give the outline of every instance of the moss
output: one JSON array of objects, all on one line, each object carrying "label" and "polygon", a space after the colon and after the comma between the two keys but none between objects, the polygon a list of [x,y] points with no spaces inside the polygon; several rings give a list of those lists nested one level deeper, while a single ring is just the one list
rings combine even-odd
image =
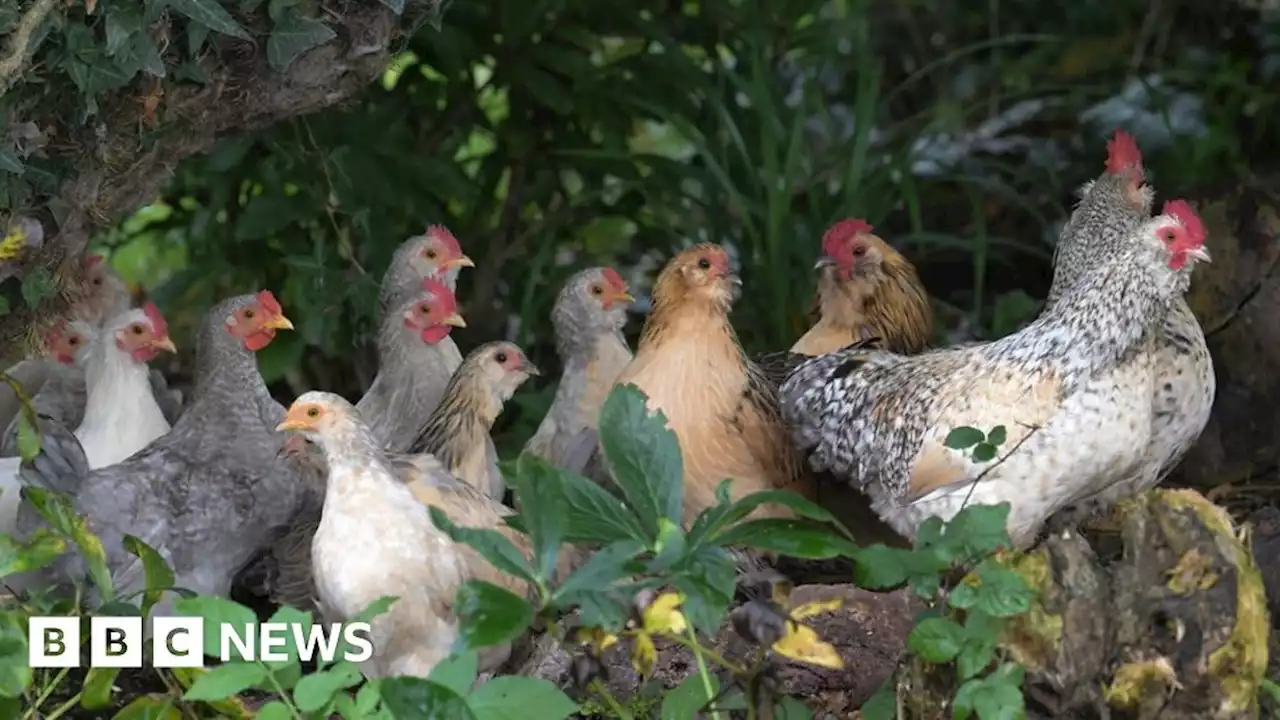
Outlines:
[{"label": "moss", "polygon": [[1159,683],[1158,694],[1163,694],[1177,683],[1176,674],[1167,658],[1160,658],[1130,662],[1120,666],[1114,674],[1112,682],[1104,688],[1104,698],[1111,706],[1119,708],[1135,708],[1152,692],[1151,683]]},{"label": "moss", "polygon": [[1063,628],[1063,617],[1046,609],[1045,601],[1053,586],[1052,572],[1046,549],[1040,549],[1026,553],[1001,555],[1000,562],[1010,568],[1026,581],[1035,593],[1030,609],[1025,613],[1009,619],[1002,634],[1001,644],[1016,662],[1033,671],[1041,671],[1054,665],[1060,650]]},{"label": "moss", "polygon": [[1206,590],[1214,586],[1218,579],[1218,575],[1211,570],[1212,560],[1204,554],[1193,548],[1182,555],[1175,567],[1167,572],[1170,578],[1167,585],[1172,592],[1181,595],[1188,595],[1196,591]]}]

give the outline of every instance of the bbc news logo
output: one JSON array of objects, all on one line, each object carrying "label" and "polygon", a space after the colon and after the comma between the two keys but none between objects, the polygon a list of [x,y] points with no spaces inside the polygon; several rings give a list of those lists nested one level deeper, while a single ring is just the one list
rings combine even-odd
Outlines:
[{"label": "bbc news logo", "polygon": [[[303,662],[315,659],[329,663],[345,660],[356,663],[369,660],[373,653],[370,623],[314,624],[309,627],[296,623],[218,624],[218,648],[205,648],[205,620],[199,617],[152,617],[152,662],[157,668],[204,667],[206,652],[224,662],[236,660],[286,661],[289,657],[286,649],[293,646]],[[143,666],[143,647],[146,641],[141,617],[92,617],[89,622],[90,667],[139,668]],[[74,668],[81,664],[81,620],[75,617],[31,617],[28,622],[29,666],[33,668]]]}]

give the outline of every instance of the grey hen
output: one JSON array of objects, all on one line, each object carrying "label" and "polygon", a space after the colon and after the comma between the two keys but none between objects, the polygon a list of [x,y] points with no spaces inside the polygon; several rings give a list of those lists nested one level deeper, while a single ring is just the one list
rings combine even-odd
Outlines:
[{"label": "grey hen", "polygon": [[[285,531],[311,491],[277,455],[283,438],[274,431],[285,410],[271,398],[256,365],[255,352],[269,345],[277,330],[292,328],[272,294],[267,291],[223,301],[207,314],[198,335],[196,385],[192,404],[171,431],[122,463],[91,472],[82,481],[75,510],[87,517],[89,529],[103,539],[113,583],[120,594],[142,589],[142,564],[120,546],[124,534],[137,536],[160,553],[175,571],[177,585],[202,594],[227,595],[234,574]],[[62,579],[81,581],[85,575],[81,557],[64,557],[56,567]],[[40,481],[29,477],[24,467],[24,482]]]},{"label": "grey hen", "polygon": [[380,308],[384,318],[394,309],[404,303],[408,296],[417,293],[422,280],[428,277],[437,277],[452,291],[456,292],[457,276],[463,267],[474,267],[473,261],[463,253],[455,236],[443,225],[432,225],[421,235],[411,237],[402,243],[395,252],[390,265],[383,278],[380,293]]},{"label": "grey hen", "polygon": [[356,407],[372,434],[389,453],[405,452],[427,419],[439,404],[450,378],[462,363],[462,356],[449,334],[453,327],[466,327],[458,312],[454,293],[438,279],[422,279],[420,293],[384,317],[379,337],[380,370],[372,385],[360,400]]}]

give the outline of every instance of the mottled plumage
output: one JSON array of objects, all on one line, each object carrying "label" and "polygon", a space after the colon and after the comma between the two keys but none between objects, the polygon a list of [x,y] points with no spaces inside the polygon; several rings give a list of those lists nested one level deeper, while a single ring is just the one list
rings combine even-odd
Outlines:
[{"label": "mottled plumage", "polygon": [[436,457],[449,472],[496,500],[501,501],[505,484],[488,449],[489,433],[505,403],[528,378],[541,373],[515,344],[500,341],[484,344],[468,354],[450,382],[439,405],[410,447],[409,454],[428,453]]},{"label": "mottled plumage", "polygon": [[622,332],[627,320],[627,309],[633,300],[626,284],[613,268],[589,268],[573,275],[560,291],[552,312],[558,354],[564,368],[551,406],[524,450],[543,458],[552,464],[574,472],[582,472],[597,447],[596,431],[599,412],[616,379],[634,357]]},{"label": "mottled plumage", "polygon": [[457,240],[449,230],[441,225],[432,225],[421,235],[410,237],[398,247],[383,278],[380,291],[380,309],[384,317],[392,310],[405,302],[408,297],[417,293],[422,280],[436,275],[451,291],[456,292],[457,277],[461,268],[474,266],[473,261],[463,253]]},{"label": "mottled plumage", "polygon": [[[1016,544],[1029,544],[1047,516],[1140,470],[1152,430],[1155,366],[1151,352],[1169,306],[1187,290],[1191,264],[1175,270],[1172,258],[1201,253],[1199,242],[1176,217],[1164,215],[1143,226],[1128,242],[1124,253],[1082,275],[1072,289],[1028,327],[995,342],[908,357],[856,347],[810,360],[797,369],[782,387],[784,411],[797,444],[808,451],[814,469],[832,471],[872,497],[874,510],[904,536],[912,538],[918,525],[933,514],[949,519],[966,504],[1012,503],[1008,529]],[[950,430],[964,425],[985,430],[1004,425],[1008,434],[996,461],[984,465],[942,444]],[[1176,246],[1166,246],[1164,237],[1176,234]]]},{"label": "mottled plumage", "polygon": [[[269,344],[277,329],[292,328],[269,291],[225,300],[206,314],[197,342],[196,386],[191,405],[170,432],[122,463],[93,471],[83,478],[76,499],[76,511],[86,516],[90,530],[103,540],[114,585],[122,595],[139,590],[143,583],[142,563],[120,546],[124,534],[134,534],[160,553],[175,572],[177,585],[201,594],[227,595],[233,575],[284,531],[301,504],[307,489],[277,455],[283,438],[273,431],[284,410],[271,398],[258,371],[254,353]],[[82,560],[77,556],[59,561],[58,572],[69,580],[84,580]],[[40,482],[40,477],[30,478],[24,466],[23,481]]]},{"label": "mottled plumage", "polygon": [[466,327],[457,309],[453,292],[438,280],[428,278],[420,282],[419,294],[396,308],[384,318],[378,341],[380,364],[378,376],[356,406],[372,433],[388,452],[405,452],[440,402],[450,379],[462,363],[462,357],[449,332],[454,327]]},{"label": "mottled plumage", "polygon": [[[724,248],[710,244],[699,244],[676,255],[660,273],[653,290],[653,308],[645,324],[635,358],[618,378],[618,384],[635,383],[647,396],[650,410],[663,410],[680,443],[684,461],[684,523],[689,524],[704,509],[715,504],[715,489],[723,479],[732,478],[731,493],[736,498],[759,490],[790,489],[812,499],[816,496],[801,458],[787,439],[774,384],[743,352],[728,316],[734,286],[740,282],[730,269]],[[786,509],[766,505],[757,511],[762,515],[791,515]]]},{"label": "mottled plumage", "polygon": [[870,336],[883,340],[883,349],[902,354],[915,354],[927,348],[932,334],[932,312],[927,294],[913,265],[893,247],[871,232],[873,227],[860,219],[847,219],[832,226],[823,237],[823,255],[815,266],[819,273],[815,302],[818,320],[791,348],[791,352],[811,356],[828,353]]}]

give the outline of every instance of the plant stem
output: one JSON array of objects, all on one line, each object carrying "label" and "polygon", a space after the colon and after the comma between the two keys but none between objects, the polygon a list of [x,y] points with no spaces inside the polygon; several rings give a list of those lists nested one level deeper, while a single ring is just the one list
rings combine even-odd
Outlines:
[{"label": "plant stem", "polygon": [[603,684],[597,679],[592,681],[591,688],[621,720],[634,720],[632,714],[623,708],[621,706]]},{"label": "plant stem", "polygon": [[279,695],[282,702],[288,707],[292,717],[296,720],[301,720],[302,716],[283,687],[275,677],[272,670],[269,667],[267,676],[274,691]]},{"label": "plant stem", "polygon": [[55,720],[71,709],[80,701],[81,693],[78,692],[48,715],[44,716],[43,720]]},{"label": "plant stem", "polygon": [[[690,649],[695,659],[707,703],[711,702],[715,695],[711,683],[711,679],[702,653],[702,649],[697,639],[693,627],[690,623],[685,629],[690,643]],[[711,710],[711,717],[715,720],[720,720],[720,714],[718,710]]]},{"label": "plant stem", "polygon": [[53,692],[65,678],[68,673],[70,668],[62,668],[56,673],[51,681],[43,688],[41,692],[34,700],[29,711],[24,717],[33,718],[39,717],[38,709],[46,701]]},{"label": "plant stem", "polygon": [[665,634],[663,636],[692,651],[700,664],[703,655],[736,675],[746,674],[746,669],[724,658],[720,655],[696,642],[692,642],[680,636],[672,634]]}]

